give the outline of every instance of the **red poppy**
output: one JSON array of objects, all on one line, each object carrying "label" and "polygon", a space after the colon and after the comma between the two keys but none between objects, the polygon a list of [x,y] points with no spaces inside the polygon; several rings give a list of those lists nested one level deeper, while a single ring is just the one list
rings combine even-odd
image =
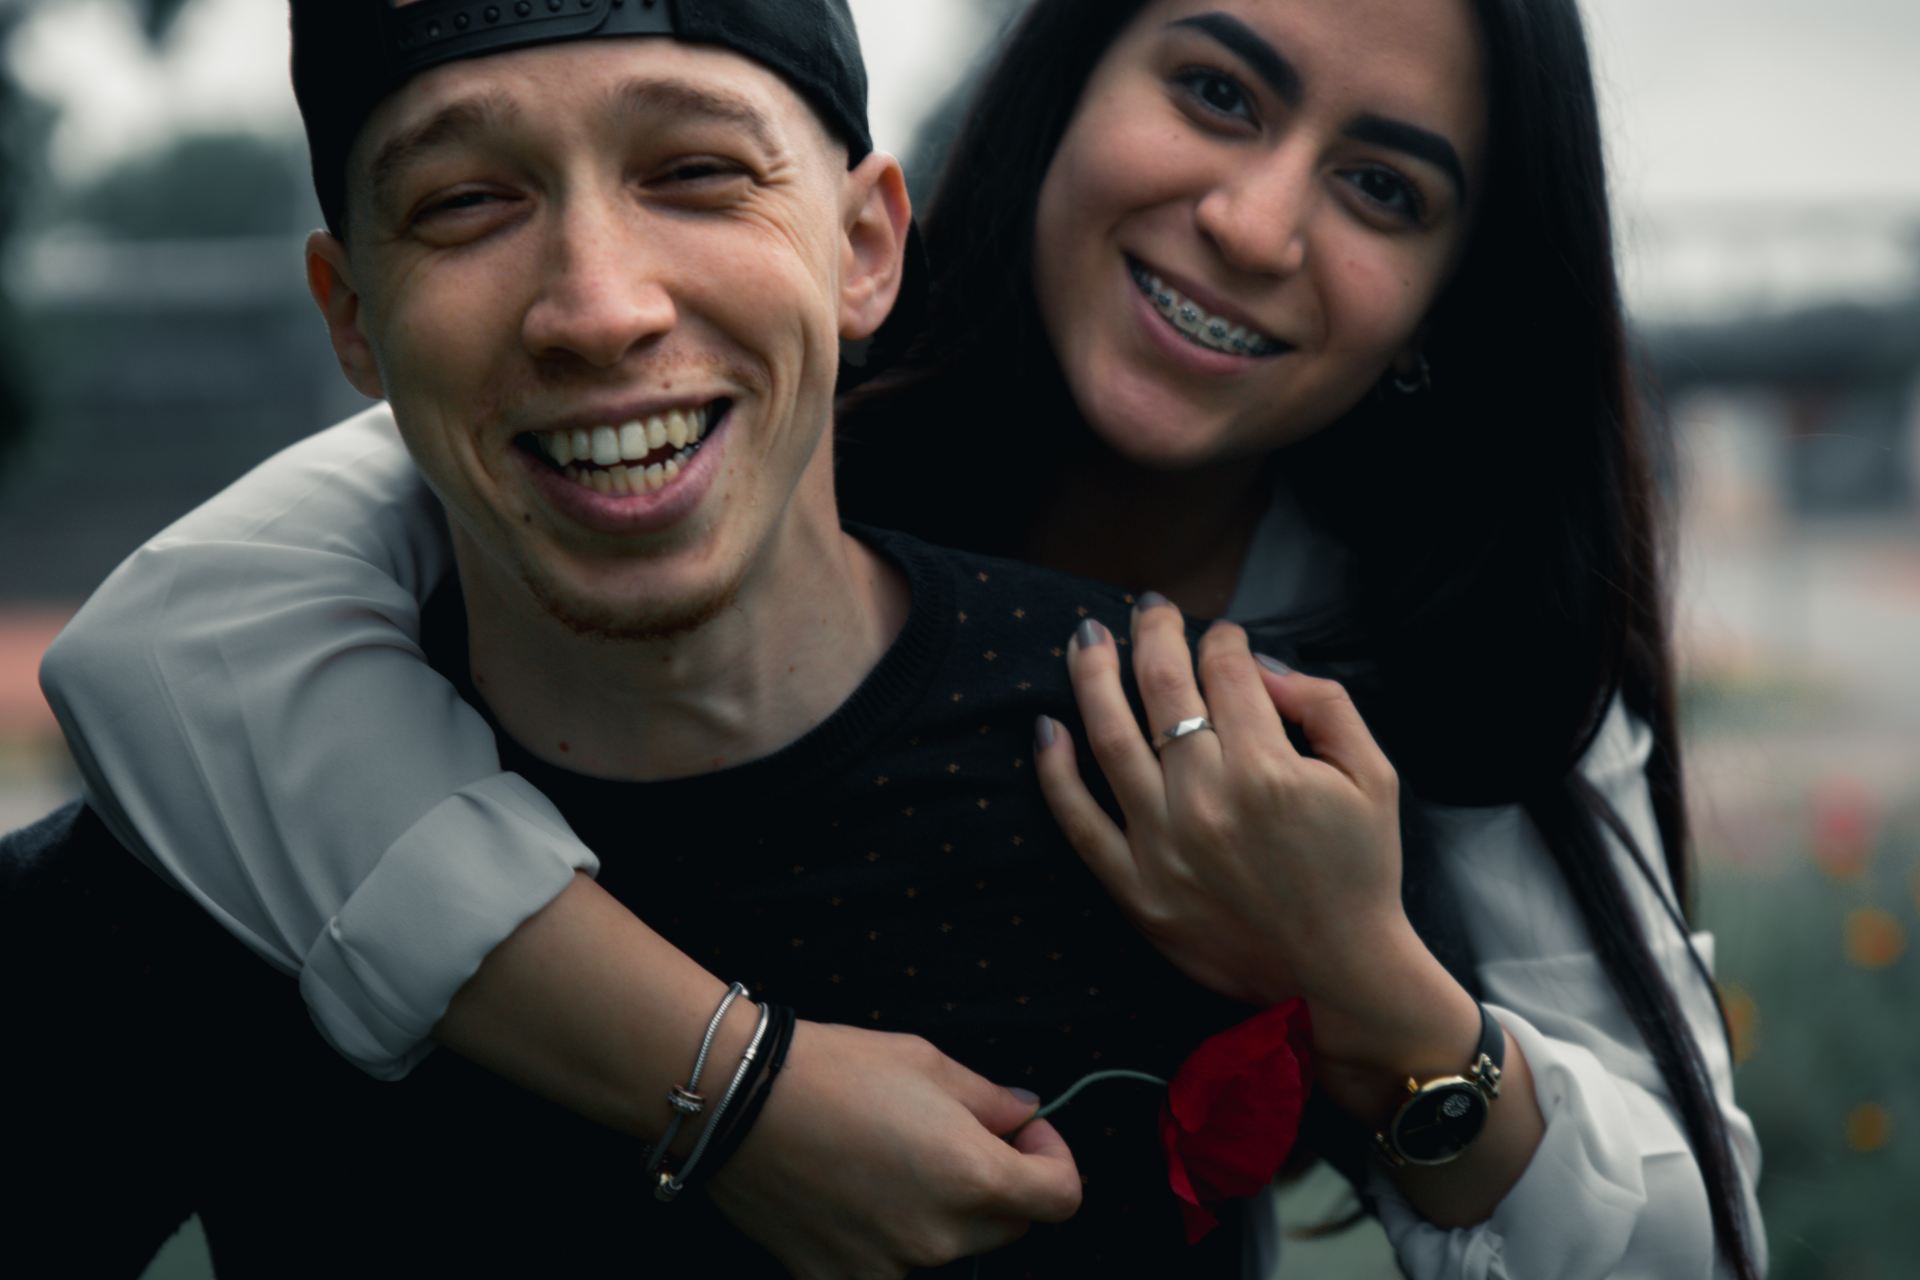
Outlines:
[{"label": "red poppy", "polygon": [[1199,1241],[1219,1223],[1210,1205],[1255,1194],[1272,1182],[1297,1139],[1303,1107],[1311,1087],[1310,1021],[1304,1001],[1296,999],[1269,1009],[1204,1041],[1182,1065],[1170,1084],[1160,1119],[1160,1138],[1167,1155],[1170,1186],[1180,1201],[1189,1244]]}]

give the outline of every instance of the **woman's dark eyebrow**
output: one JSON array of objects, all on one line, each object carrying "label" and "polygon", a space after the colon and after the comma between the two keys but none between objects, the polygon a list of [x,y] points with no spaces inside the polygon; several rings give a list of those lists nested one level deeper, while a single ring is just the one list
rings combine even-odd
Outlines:
[{"label": "woman's dark eyebrow", "polygon": [[1285,104],[1298,107],[1304,95],[1302,81],[1295,67],[1271,44],[1240,20],[1226,13],[1210,12],[1177,20],[1167,25],[1174,29],[1185,28],[1199,31],[1226,47],[1250,67]]},{"label": "woman's dark eyebrow", "polygon": [[1442,170],[1454,185],[1457,197],[1465,201],[1467,184],[1464,167],[1454,146],[1439,134],[1399,120],[1367,114],[1358,117],[1348,124],[1344,131],[1348,137],[1399,151],[1424,161]]},{"label": "woman's dark eyebrow", "polygon": [[[1297,108],[1305,98],[1304,83],[1297,69],[1276,47],[1236,17],[1222,12],[1209,12],[1169,22],[1169,29],[1190,29],[1202,32],[1226,48],[1252,69],[1286,105]],[[1455,146],[1441,135],[1407,122],[1366,113],[1352,121],[1343,131],[1349,137],[1400,151],[1438,167],[1449,177],[1461,199],[1465,198],[1467,177]]]}]

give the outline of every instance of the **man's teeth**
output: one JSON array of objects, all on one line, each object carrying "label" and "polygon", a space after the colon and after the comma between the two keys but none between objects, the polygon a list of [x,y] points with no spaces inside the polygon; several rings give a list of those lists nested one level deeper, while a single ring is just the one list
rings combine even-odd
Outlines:
[{"label": "man's teeth", "polygon": [[1181,334],[1197,345],[1228,354],[1251,357],[1262,357],[1281,353],[1288,348],[1276,339],[1208,312],[1170,287],[1160,278],[1139,265],[1129,262],[1129,269],[1136,286],[1162,316]]},{"label": "man's teeth", "polygon": [[[628,496],[658,490],[672,480],[697,450],[709,428],[712,406],[633,420],[621,425],[538,433],[536,439],[548,457],[574,481],[608,496]],[[633,465],[670,447],[675,451],[646,465]]]}]

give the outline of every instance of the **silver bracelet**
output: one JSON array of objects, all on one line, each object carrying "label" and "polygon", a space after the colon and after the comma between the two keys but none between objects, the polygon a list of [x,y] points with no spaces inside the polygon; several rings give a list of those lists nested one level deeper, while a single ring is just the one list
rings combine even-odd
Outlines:
[{"label": "silver bracelet", "polygon": [[698,1140],[677,1175],[661,1168],[658,1174],[655,1189],[656,1199],[669,1202],[685,1187],[685,1182],[719,1128],[721,1119],[745,1080],[749,1075],[770,1021],[771,1006],[763,1003],[755,1032],[722,1098],[709,1117]]},{"label": "silver bracelet", "polygon": [[729,1007],[737,998],[746,994],[745,985],[736,982],[730,985],[709,1022],[686,1085],[675,1085],[667,1094],[667,1101],[673,1113],[661,1137],[649,1150],[646,1160],[646,1167],[650,1172],[663,1161],[686,1116],[701,1114],[706,1100],[695,1091],[720,1026]]}]

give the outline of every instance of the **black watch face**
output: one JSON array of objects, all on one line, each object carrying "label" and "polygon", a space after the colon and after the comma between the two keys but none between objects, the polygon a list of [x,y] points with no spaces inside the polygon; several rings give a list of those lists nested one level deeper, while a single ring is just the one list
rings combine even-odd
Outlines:
[{"label": "black watch face", "polygon": [[1410,1100],[1395,1118],[1389,1136],[1396,1151],[1413,1164],[1443,1164],[1457,1157],[1484,1129],[1489,1110],[1488,1101],[1472,1083],[1462,1080],[1436,1084]]}]

